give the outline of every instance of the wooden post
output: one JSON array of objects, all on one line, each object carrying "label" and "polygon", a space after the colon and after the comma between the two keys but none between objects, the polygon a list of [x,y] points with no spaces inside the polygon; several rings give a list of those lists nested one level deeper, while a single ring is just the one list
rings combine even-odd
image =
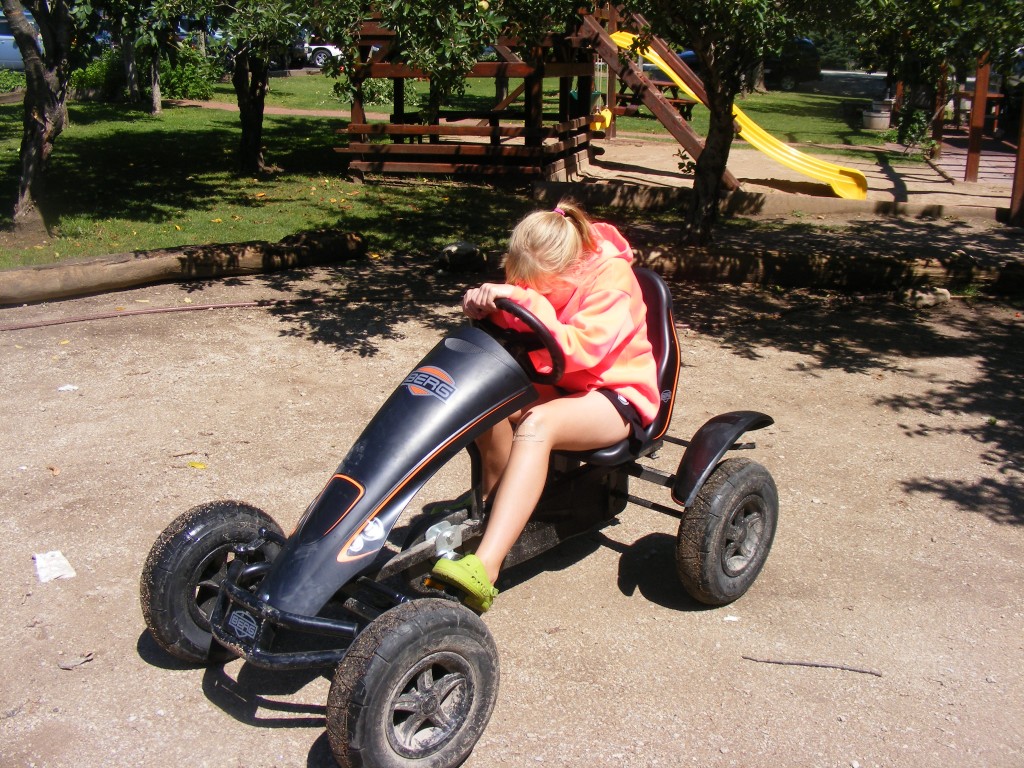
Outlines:
[{"label": "wooden post", "polygon": [[979,60],[977,69],[969,123],[968,149],[965,173],[965,182],[976,182],[978,178],[984,122],[986,111],[990,69],[989,59],[986,52]]},{"label": "wooden post", "polygon": [[940,72],[940,78],[936,88],[936,96],[931,128],[931,135],[934,145],[932,152],[932,157],[937,158],[941,156],[945,119],[945,108],[948,97],[947,85],[948,75],[947,63],[943,63]]},{"label": "wooden post", "polygon": [[[531,62],[534,68],[532,74],[525,78],[526,89],[525,96],[525,128],[530,129],[540,129],[543,125],[543,92],[544,64],[543,49],[538,48],[531,52]],[[538,136],[527,135],[525,142],[527,146],[538,146],[542,145],[542,139]]]},{"label": "wooden post", "polygon": [[1019,132],[1013,184],[1012,189],[1009,221],[1011,225],[1024,227],[1024,104],[1022,104],[1020,116],[1018,116]]},{"label": "wooden post", "polygon": [[[566,77],[559,77],[559,113],[558,122],[564,122],[574,116],[571,102],[572,78]],[[582,98],[582,93],[577,92],[577,99]]]},{"label": "wooden post", "polygon": [[[354,79],[352,83],[353,89],[353,97],[350,114],[350,123],[357,124],[366,124],[366,118],[363,97],[363,91],[362,87],[363,81],[360,77],[360,79]],[[365,142],[367,137],[363,135],[350,136],[350,141]]]},{"label": "wooden post", "polygon": [[[617,106],[618,90],[618,79],[616,74],[611,67],[606,65],[607,81],[606,104],[612,115],[611,122],[605,132],[606,138],[615,138],[616,134],[616,124],[615,107]],[[618,28],[619,14],[616,6],[609,4],[609,17],[607,27],[610,34],[617,32]]]},{"label": "wooden post", "polygon": [[[400,78],[393,78],[393,106],[392,123],[405,124],[405,103],[404,80]],[[397,143],[404,143],[404,137],[395,137],[393,140]]]}]

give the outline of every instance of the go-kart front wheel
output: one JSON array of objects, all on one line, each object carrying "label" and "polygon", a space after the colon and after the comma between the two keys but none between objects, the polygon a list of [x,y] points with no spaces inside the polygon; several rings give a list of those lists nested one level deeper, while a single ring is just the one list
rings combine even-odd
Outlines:
[{"label": "go-kart front wheel", "polygon": [[140,582],[140,598],[143,615],[151,634],[161,648],[178,659],[195,664],[218,663],[232,658],[233,654],[212,639],[209,618],[236,545],[250,543],[258,538],[260,527],[281,536],[281,529],[268,515],[253,506],[235,501],[216,501],[192,508],[175,519],[158,537],[146,559]]},{"label": "go-kart front wheel", "polygon": [[344,768],[448,768],[462,764],[484,731],[496,700],[499,676],[497,651],[490,632],[476,614],[463,606],[445,600],[424,598],[394,607],[377,618],[359,634],[335,672],[327,703],[327,731],[334,758]]},{"label": "go-kart front wheel", "polygon": [[753,583],[762,569],[772,544],[777,524],[779,501],[774,479],[762,465],[748,459],[736,458],[720,462],[700,490],[694,503],[686,510],[678,531],[676,558],[678,574],[688,593],[695,599],[712,606],[726,605],[741,597]]}]

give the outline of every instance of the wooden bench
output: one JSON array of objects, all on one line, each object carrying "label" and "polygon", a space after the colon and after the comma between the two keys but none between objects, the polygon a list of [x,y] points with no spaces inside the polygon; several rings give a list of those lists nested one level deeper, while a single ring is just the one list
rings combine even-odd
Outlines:
[{"label": "wooden bench", "polygon": [[[539,128],[505,125],[477,125],[386,123],[354,123],[339,131],[349,137],[349,146],[336,148],[337,152],[349,158],[349,169],[357,173],[395,174],[399,173],[504,175],[513,174],[548,177],[562,171],[572,171],[579,167],[581,155],[589,150],[589,117],[581,117],[560,123]],[[475,119],[480,113],[459,116],[454,119]]]}]

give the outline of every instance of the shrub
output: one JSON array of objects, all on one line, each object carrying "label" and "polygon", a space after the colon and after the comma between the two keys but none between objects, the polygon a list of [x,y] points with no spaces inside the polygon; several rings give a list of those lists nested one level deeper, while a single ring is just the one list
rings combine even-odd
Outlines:
[{"label": "shrub", "polygon": [[23,72],[0,68],[0,93],[6,93],[25,88],[26,84],[25,76]]},{"label": "shrub", "polygon": [[160,82],[162,95],[167,98],[182,99],[209,100],[213,95],[213,87],[216,77],[215,68],[211,61],[199,51],[186,45],[176,52],[173,63],[170,59],[162,59],[160,66]]},{"label": "shrub", "polygon": [[884,141],[899,143],[908,147],[916,147],[927,152],[932,150],[935,143],[931,136],[931,127],[929,119],[929,113],[925,110],[908,105],[896,114],[896,126],[883,133],[882,137]]},{"label": "shrub", "polygon": [[121,96],[126,86],[123,59],[119,48],[109,47],[104,50],[100,57],[92,61],[84,68],[73,71],[70,80],[71,91],[86,92],[95,92],[102,98],[106,100],[115,100]]},{"label": "shrub", "polygon": [[[363,81],[363,104],[370,105],[392,104],[394,100],[394,87],[392,79],[382,78],[371,78]],[[406,106],[419,106],[419,95],[411,78],[402,79]],[[334,94],[339,100],[346,101],[350,99],[347,81],[338,81],[334,86]]]}]

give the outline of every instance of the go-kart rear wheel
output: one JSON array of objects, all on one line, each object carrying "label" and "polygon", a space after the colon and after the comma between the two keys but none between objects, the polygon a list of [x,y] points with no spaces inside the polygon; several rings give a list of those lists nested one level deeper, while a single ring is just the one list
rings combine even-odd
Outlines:
[{"label": "go-kart rear wheel", "polygon": [[496,700],[499,676],[497,651],[491,634],[476,614],[461,605],[442,600],[424,598],[391,608],[367,626],[354,642],[335,672],[327,703],[327,730],[332,752],[339,765],[372,768],[447,768],[463,763],[485,729]]},{"label": "go-kart rear wheel", "polygon": [[140,598],[144,619],[154,639],[168,653],[186,662],[199,664],[218,663],[232,658],[233,654],[212,639],[209,618],[236,545],[255,541],[260,527],[281,535],[281,529],[268,515],[253,506],[235,501],[216,501],[192,508],[175,519],[158,537],[146,559],[140,582]]},{"label": "go-kart rear wheel", "polygon": [[677,569],[683,585],[692,597],[707,605],[720,606],[736,600],[746,592],[760,573],[772,544],[778,519],[778,493],[770,473],[761,465],[748,459],[728,459],[718,465],[699,492],[694,503],[687,509],[679,528],[676,553]]}]

